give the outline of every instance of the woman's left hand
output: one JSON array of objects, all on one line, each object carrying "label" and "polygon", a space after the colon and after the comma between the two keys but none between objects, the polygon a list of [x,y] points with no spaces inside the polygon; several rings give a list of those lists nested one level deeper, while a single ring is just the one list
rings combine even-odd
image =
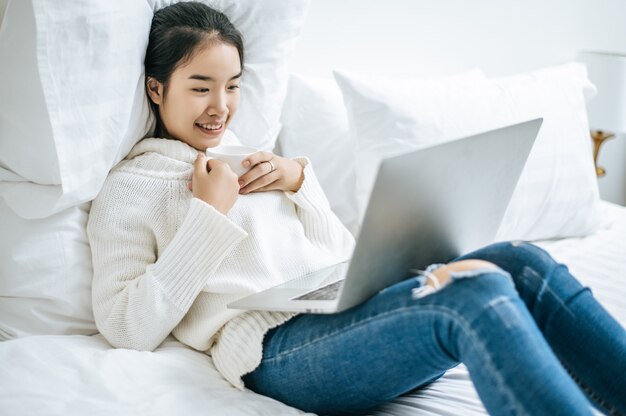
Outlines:
[{"label": "woman's left hand", "polygon": [[244,167],[252,167],[249,171],[239,177],[240,190],[240,194],[246,194],[252,192],[262,192],[274,190],[279,190],[297,192],[300,188],[304,179],[303,168],[298,162],[278,156],[270,152],[259,151],[249,156],[241,162]]}]

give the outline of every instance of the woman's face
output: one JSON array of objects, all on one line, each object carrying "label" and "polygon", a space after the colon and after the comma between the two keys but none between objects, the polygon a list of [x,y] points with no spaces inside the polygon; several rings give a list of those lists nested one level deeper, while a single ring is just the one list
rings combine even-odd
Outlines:
[{"label": "woman's face", "polygon": [[158,104],[160,117],[167,137],[180,140],[201,151],[219,144],[238,107],[240,95],[241,64],[236,47],[220,42],[216,42],[198,52],[186,63],[175,69],[170,78],[166,95],[162,85],[152,78],[148,79],[148,93],[153,101]]}]

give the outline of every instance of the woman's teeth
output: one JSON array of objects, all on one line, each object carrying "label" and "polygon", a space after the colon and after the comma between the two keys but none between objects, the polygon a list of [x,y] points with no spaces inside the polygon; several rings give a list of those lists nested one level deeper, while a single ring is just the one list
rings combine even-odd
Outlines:
[{"label": "woman's teeth", "polygon": [[222,126],[222,124],[214,124],[216,125],[204,124],[196,123],[198,126],[208,130],[217,130],[221,128]]}]

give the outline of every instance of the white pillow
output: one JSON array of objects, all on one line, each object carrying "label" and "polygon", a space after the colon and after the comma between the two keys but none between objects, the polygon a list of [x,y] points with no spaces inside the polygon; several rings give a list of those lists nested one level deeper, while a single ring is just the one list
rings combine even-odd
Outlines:
[{"label": "white pillow", "polygon": [[146,46],[152,10],[145,1],[126,2],[122,0],[101,2],[71,1],[11,0],[8,6],[0,38],[0,113],[0,119],[11,121],[0,123],[0,163],[4,169],[0,173],[0,196],[23,218],[42,218],[70,206],[92,199],[97,193],[108,171],[146,131],[148,112],[142,89],[143,58]]},{"label": "white pillow", "polygon": [[39,334],[97,334],[92,312],[91,299],[92,263],[85,227],[88,215],[89,203],[70,208],[44,219],[26,220],[17,215],[0,199],[0,217],[3,221],[0,237],[0,340]]},{"label": "white pillow", "polygon": [[[143,61],[154,10],[176,1],[138,0],[134,1],[46,0],[13,1],[9,4],[0,36],[0,117],[0,190],[0,196],[24,218],[41,218],[69,207],[93,199],[98,192],[108,172],[147,131],[148,108],[144,90]],[[225,13],[242,33],[247,53],[240,110],[231,127],[243,143],[270,150],[280,129],[279,118],[287,82],[287,56],[293,47],[305,17],[309,0],[288,1],[276,0],[242,2],[234,0],[203,0],[208,4]],[[33,182],[25,192],[24,182]]]},{"label": "white pillow", "polygon": [[281,118],[282,128],[280,132],[278,142],[281,154],[286,157],[307,156],[311,161],[317,177],[329,201],[331,208],[347,228],[352,232],[356,233],[358,217],[355,188],[356,184],[354,156],[354,141],[349,131],[347,116],[340,90],[332,78],[308,77],[292,74],[290,78]]},{"label": "white pillow", "polygon": [[599,224],[597,183],[593,169],[584,94],[593,94],[594,88],[587,78],[584,66],[577,64],[568,64],[516,76],[493,80],[474,79],[467,82],[444,82],[440,80],[419,83],[335,73],[335,77],[343,93],[357,147],[357,187],[359,207],[362,211],[369,196],[378,165],[382,157],[403,153],[424,145],[448,140],[538,117],[544,117],[544,123],[511,200],[496,239],[517,239],[532,240],[585,235],[591,233]]}]

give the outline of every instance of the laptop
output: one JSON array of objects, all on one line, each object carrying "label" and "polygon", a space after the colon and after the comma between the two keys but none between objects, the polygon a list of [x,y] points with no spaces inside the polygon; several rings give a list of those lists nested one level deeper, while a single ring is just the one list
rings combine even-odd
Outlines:
[{"label": "laptop", "polygon": [[445,263],[463,254],[493,242],[497,231],[542,122],[540,118],[475,135],[419,149],[383,160],[380,165],[351,259],[232,302],[226,306],[232,309],[282,311],[309,313],[337,313],[359,304],[386,287],[415,275],[415,269],[424,269],[432,263]]}]

